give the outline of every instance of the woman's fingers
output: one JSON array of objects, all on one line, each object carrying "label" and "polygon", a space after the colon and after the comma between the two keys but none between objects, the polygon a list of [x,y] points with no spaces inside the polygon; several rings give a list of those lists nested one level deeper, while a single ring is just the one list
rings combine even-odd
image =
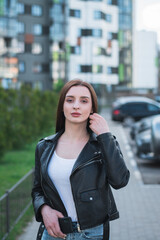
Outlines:
[{"label": "woman's fingers", "polygon": [[102,134],[103,133],[109,132],[109,127],[106,120],[100,115],[96,113],[93,114],[89,116],[91,117],[88,118],[90,118],[89,122],[90,124],[89,126],[93,132],[94,132],[98,135]]}]

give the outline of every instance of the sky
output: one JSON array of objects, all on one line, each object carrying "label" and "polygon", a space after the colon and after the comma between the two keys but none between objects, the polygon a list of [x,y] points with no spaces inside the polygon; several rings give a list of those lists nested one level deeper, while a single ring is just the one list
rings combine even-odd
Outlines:
[{"label": "sky", "polygon": [[136,24],[136,30],[141,30],[156,31],[157,33],[158,42],[160,45],[160,0],[136,0]]}]

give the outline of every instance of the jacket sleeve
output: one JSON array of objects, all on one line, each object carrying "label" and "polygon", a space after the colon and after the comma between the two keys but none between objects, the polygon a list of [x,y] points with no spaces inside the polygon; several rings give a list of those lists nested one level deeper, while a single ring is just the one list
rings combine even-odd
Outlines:
[{"label": "jacket sleeve", "polygon": [[123,187],[127,185],[128,181],[129,181],[130,173],[126,166],[119,144],[114,136],[109,132],[108,133],[104,133],[97,136],[97,139],[100,145],[100,146],[104,160],[108,178],[109,185],[110,184],[114,189],[118,189]]},{"label": "jacket sleeve", "polygon": [[49,205],[49,200],[45,197],[41,184],[40,160],[41,153],[40,152],[40,148],[42,148],[42,146],[39,146],[43,143],[39,142],[36,147],[35,154],[35,168],[34,179],[32,191],[31,196],[32,194],[32,200],[35,213],[36,220],[39,222],[42,221],[41,209],[42,205],[46,204]]}]

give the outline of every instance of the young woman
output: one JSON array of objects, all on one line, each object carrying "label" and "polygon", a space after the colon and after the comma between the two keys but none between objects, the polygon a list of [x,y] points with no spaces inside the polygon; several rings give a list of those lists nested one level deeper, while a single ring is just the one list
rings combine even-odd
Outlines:
[{"label": "young woman", "polygon": [[43,139],[37,144],[36,151],[35,174],[34,185],[32,191],[33,205],[34,205],[36,220],[42,222],[41,228],[45,227],[43,234],[39,233],[39,239],[46,240],[62,239],[73,240],[83,240],[88,239],[105,240],[109,239],[109,221],[118,218],[119,214],[117,210],[111,190],[110,185],[116,189],[123,187],[128,183],[129,177],[129,172],[125,164],[119,145],[114,136],[110,133],[108,124],[104,118],[97,113],[97,98],[94,90],[90,84],[80,80],[73,80],[66,83],[61,92],[57,111],[56,134]]}]

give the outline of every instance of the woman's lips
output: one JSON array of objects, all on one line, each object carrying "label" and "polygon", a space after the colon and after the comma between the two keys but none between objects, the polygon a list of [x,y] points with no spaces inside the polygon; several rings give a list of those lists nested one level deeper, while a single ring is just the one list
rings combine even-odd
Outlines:
[{"label": "woman's lips", "polygon": [[74,112],[70,114],[74,117],[78,117],[82,114],[75,112]]}]

